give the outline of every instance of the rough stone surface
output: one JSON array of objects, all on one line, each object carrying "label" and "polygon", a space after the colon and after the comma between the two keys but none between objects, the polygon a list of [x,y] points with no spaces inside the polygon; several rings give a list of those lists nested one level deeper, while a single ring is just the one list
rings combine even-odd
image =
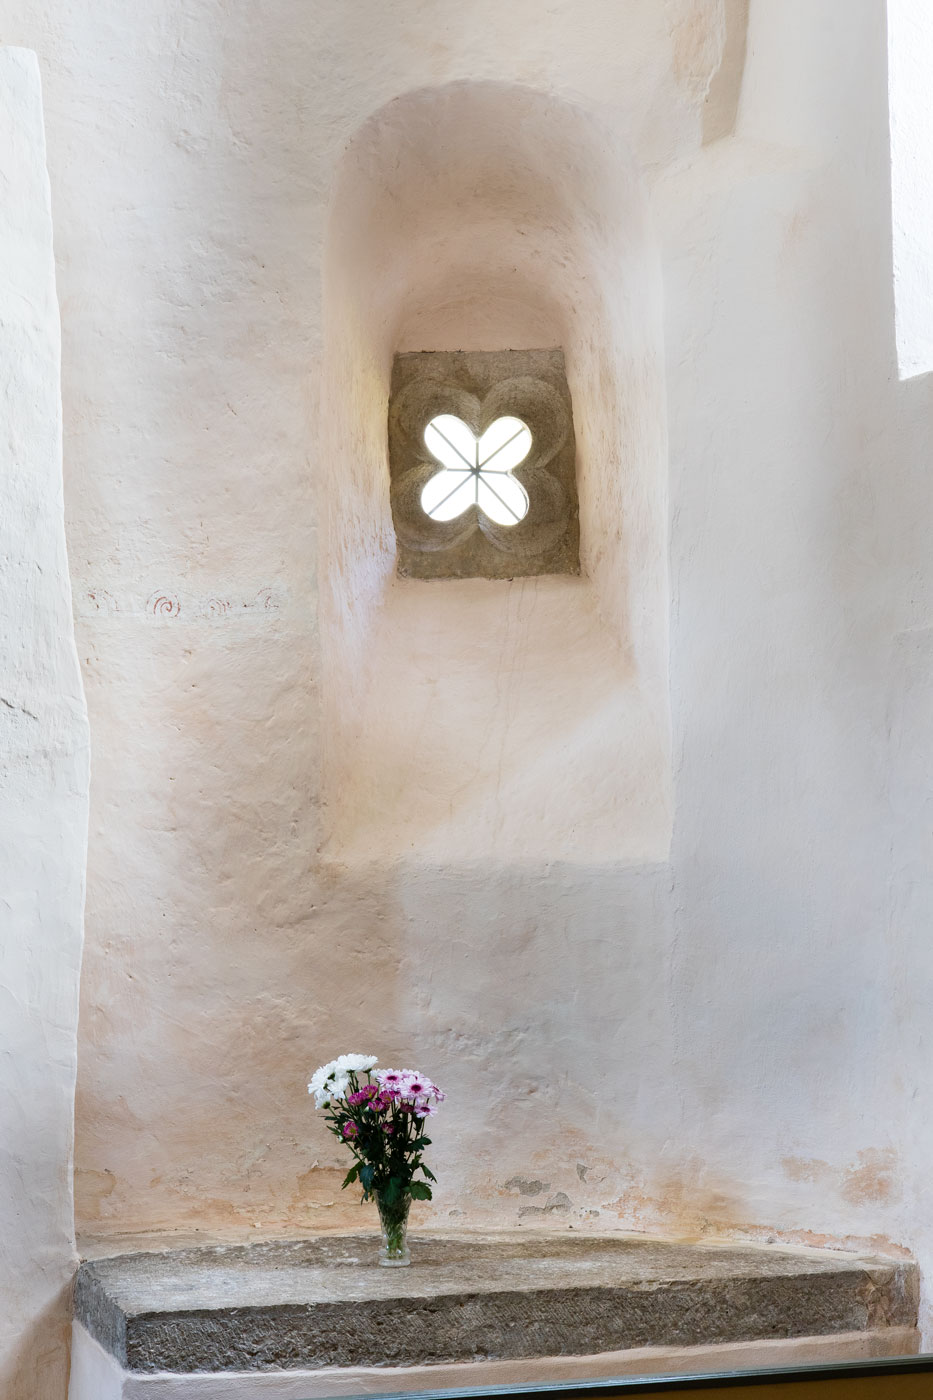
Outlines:
[{"label": "rough stone surface", "polygon": [[125,1255],[83,1264],[76,1285],[76,1317],[119,1362],[134,1371],[232,1371],[379,1365],[409,1366],[469,1360],[588,1354],[650,1345],[680,1346],[847,1333],[914,1324],[917,1310],[916,1270],[911,1264],[877,1258],[743,1247],[696,1246],[644,1240],[531,1235],[432,1238],[415,1241],[416,1263],[410,1270],[386,1271],[375,1265],[376,1238],[362,1235],[295,1242]]},{"label": "rough stone surface", "polygon": [[126,1370],[91,1337],[85,1328],[77,1324],[73,1330],[70,1400],[334,1400],[338,1397],[405,1395],[421,1392],[438,1393],[483,1387],[549,1385],[631,1377],[683,1375],[788,1366],[815,1365],[916,1355],[919,1333],[912,1327],[887,1327],[871,1331],[802,1338],[778,1338],[695,1347],[654,1346],[593,1354],[471,1361],[403,1367],[332,1367],[256,1372],[195,1372],[144,1374]]}]

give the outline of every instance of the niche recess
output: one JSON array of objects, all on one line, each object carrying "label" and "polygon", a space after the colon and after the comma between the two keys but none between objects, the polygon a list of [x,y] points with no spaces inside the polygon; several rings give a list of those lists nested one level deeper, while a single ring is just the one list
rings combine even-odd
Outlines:
[{"label": "niche recess", "polygon": [[[467,82],[406,94],[376,113],[353,138],[337,171],[325,256],[325,337],[320,424],[321,602],[325,776],[325,858],[337,861],[656,861],[669,852],[671,808],[666,521],[667,446],[659,268],[639,172],[627,148],[582,110],[552,96],[516,86]],[[387,439],[387,415],[394,356],[417,351],[496,351],[562,346],[575,426],[580,574],[450,578],[441,583],[397,576]]]}]

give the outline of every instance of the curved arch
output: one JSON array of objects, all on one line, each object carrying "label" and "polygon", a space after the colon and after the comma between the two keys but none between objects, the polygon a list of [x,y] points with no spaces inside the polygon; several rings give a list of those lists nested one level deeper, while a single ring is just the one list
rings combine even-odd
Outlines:
[{"label": "curved arch", "polygon": [[[371,677],[374,629],[393,626],[385,612],[401,589],[393,578],[395,544],[389,511],[385,408],[393,355],[400,350],[563,346],[574,405],[581,521],[581,562],[588,584],[564,579],[563,590],[576,588],[577,608],[594,611],[616,644],[618,683],[652,704],[662,720],[648,749],[655,755],[666,745],[666,441],[659,269],[641,176],[628,147],[583,109],[547,93],[511,84],[465,81],[400,96],[365,121],[340,161],[329,218],[324,261],[325,369],[321,417],[322,611],[327,668],[326,727],[341,791],[347,776],[338,754],[361,751],[358,727]],[[482,610],[468,591],[449,589],[444,601],[451,627],[478,646]],[[421,594],[425,607],[438,608],[441,596]],[[532,648],[548,645],[542,635],[525,641]]]}]

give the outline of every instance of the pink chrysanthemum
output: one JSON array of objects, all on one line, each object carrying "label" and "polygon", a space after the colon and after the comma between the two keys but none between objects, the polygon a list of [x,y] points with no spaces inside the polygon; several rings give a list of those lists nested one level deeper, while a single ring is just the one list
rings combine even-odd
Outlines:
[{"label": "pink chrysanthemum", "polygon": [[441,1103],[446,1096],[428,1077],[415,1070],[405,1069],[400,1071],[394,1071],[392,1076],[398,1075],[398,1093],[402,1106],[406,1105],[419,1107],[434,1103]]},{"label": "pink chrysanthemum", "polygon": [[375,1085],[367,1085],[357,1091],[347,1096],[347,1104],[353,1107],[368,1103],[377,1093],[377,1089]]}]

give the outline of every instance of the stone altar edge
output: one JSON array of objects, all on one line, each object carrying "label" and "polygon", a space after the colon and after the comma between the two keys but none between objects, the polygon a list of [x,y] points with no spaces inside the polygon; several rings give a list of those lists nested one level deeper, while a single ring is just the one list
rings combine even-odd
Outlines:
[{"label": "stone altar edge", "polygon": [[[321,1237],[316,1240],[125,1255],[82,1264],[75,1284],[75,1318],[125,1367],[137,1373],[292,1370],[347,1366],[405,1366],[594,1353],[644,1346],[683,1346],[848,1333],[916,1323],[917,1268],[908,1261],[748,1246],[722,1247],[641,1240],[525,1235],[417,1240],[420,1263],[406,1271],[386,1271],[353,1261],[375,1248],[373,1236]],[[497,1287],[499,1273],[513,1273],[519,1262],[526,1279]]]}]

